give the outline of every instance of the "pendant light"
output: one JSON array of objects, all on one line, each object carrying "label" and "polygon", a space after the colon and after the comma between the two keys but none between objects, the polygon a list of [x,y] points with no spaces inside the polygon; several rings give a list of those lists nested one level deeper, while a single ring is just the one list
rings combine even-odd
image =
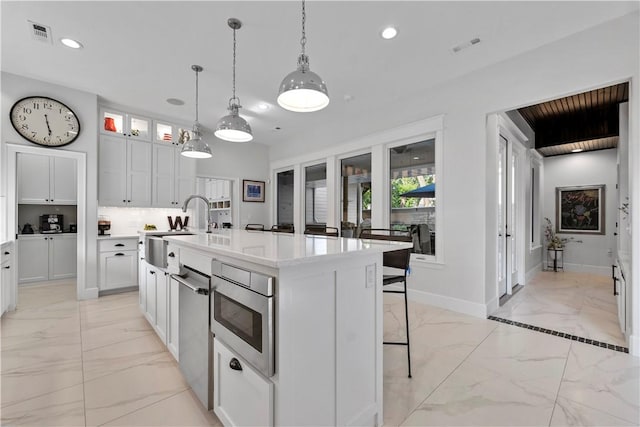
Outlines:
[{"label": "pendant light", "polygon": [[250,126],[245,119],[239,115],[239,109],[241,108],[240,101],[236,96],[236,30],[240,29],[242,25],[238,19],[234,18],[229,18],[227,22],[229,27],[233,29],[233,95],[229,102],[228,110],[230,111],[230,114],[223,117],[218,121],[217,127],[215,133],[216,137],[227,141],[236,142],[247,142],[253,139],[252,131]]},{"label": "pendant light", "polygon": [[195,110],[196,114],[192,132],[192,136],[190,140],[184,143],[181,151],[181,155],[192,158],[212,158],[212,153],[210,148],[206,142],[202,140],[201,124],[198,121],[198,73],[204,70],[200,65],[192,65],[191,68],[196,74],[196,91],[195,104],[196,108]]},{"label": "pendant light", "polygon": [[302,0],[302,37],[300,41],[301,47],[301,53],[298,58],[298,65],[297,69],[286,76],[281,83],[277,100],[278,104],[285,109],[296,112],[312,112],[320,110],[326,107],[330,101],[326,85],[324,81],[315,73],[309,70],[309,59],[305,52],[306,38],[306,34],[305,27],[306,21],[305,0]]}]

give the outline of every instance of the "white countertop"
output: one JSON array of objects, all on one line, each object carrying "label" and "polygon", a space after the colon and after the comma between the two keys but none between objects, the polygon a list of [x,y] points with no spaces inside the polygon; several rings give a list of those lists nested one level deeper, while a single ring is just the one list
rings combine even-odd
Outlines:
[{"label": "white countertop", "polygon": [[412,243],[406,242],[385,241],[362,239],[342,238],[310,235],[266,232],[229,229],[222,229],[210,234],[204,233],[184,236],[163,236],[166,240],[183,246],[207,252],[220,254],[271,267],[281,267],[298,265],[313,262],[320,259],[325,260],[352,255],[363,252],[374,253],[380,253],[388,251],[413,247]]},{"label": "white countertop", "polygon": [[139,238],[137,234],[115,234],[113,235],[99,235],[97,236],[97,240],[106,240],[121,239],[125,239],[130,238],[135,239]]}]

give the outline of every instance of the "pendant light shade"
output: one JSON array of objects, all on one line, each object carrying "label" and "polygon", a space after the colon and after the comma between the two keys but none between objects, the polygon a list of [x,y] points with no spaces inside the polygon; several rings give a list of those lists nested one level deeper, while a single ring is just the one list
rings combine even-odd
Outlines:
[{"label": "pendant light shade", "polygon": [[247,142],[253,139],[252,131],[250,126],[246,120],[239,115],[240,103],[239,98],[236,97],[236,30],[240,29],[242,25],[238,19],[234,18],[230,18],[227,22],[229,26],[233,31],[233,95],[229,102],[228,109],[230,113],[219,120],[216,127],[215,136],[223,140],[234,142]]},{"label": "pendant light shade", "polygon": [[330,101],[326,84],[319,75],[311,71],[309,67],[309,57],[305,54],[306,40],[306,18],[305,1],[302,0],[302,34],[301,43],[302,51],[298,58],[298,64],[297,69],[286,76],[283,80],[280,86],[277,101],[280,106],[285,109],[296,112],[312,112],[320,110],[326,107]]},{"label": "pendant light shade", "polygon": [[181,151],[181,155],[186,157],[199,159],[210,158],[213,156],[210,148],[206,142],[202,138],[202,134],[201,127],[198,121],[198,73],[204,69],[198,65],[192,65],[192,69],[196,74],[196,118],[193,127],[191,139],[183,144]]}]

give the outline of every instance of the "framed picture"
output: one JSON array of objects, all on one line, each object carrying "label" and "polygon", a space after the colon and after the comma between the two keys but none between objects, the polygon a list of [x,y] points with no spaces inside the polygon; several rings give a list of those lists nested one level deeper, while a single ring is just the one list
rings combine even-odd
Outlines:
[{"label": "framed picture", "polygon": [[261,181],[243,180],[243,202],[265,202],[265,182]]},{"label": "framed picture", "polygon": [[556,211],[557,215],[556,228],[556,232],[561,233],[600,234],[605,234],[605,185],[595,185],[591,186],[567,187],[556,187]]}]

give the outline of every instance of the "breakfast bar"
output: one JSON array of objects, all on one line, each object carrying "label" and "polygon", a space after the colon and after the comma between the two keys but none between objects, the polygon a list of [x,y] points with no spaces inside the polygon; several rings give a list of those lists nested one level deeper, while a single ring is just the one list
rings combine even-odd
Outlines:
[{"label": "breakfast bar", "polygon": [[[179,281],[187,281],[184,277],[194,276],[209,268],[211,272],[211,327],[215,336],[213,343],[213,410],[225,425],[382,425],[382,252],[408,248],[410,243],[238,230],[220,230],[216,232],[179,236],[167,236],[168,270]],[[265,301],[252,306],[253,299]],[[248,295],[245,303],[241,293]]]}]

